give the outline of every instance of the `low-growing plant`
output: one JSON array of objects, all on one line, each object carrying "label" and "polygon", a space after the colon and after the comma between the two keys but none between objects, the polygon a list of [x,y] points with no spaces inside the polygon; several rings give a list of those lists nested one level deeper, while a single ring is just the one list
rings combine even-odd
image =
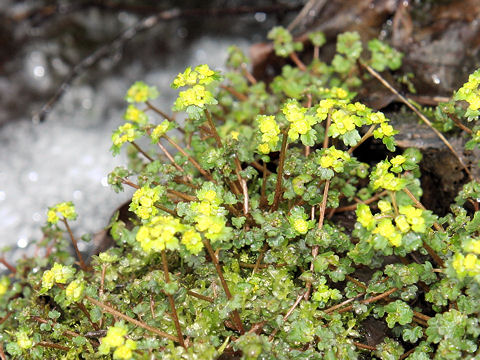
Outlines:
[{"label": "low-growing plant", "polygon": [[[108,177],[116,192],[127,186],[135,189],[130,203],[131,219],[113,218],[109,227],[115,245],[85,262],[69,223],[77,217],[72,203],[62,203],[50,208],[37,256],[9,266],[11,273],[0,278],[1,357],[83,359],[208,359],[221,358],[264,359],[479,359],[480,271],[479,207],[480,183],[473,179],[464,186],[447,215],[440,218],[421,204],[420,150],[412,148],[396,151],[394,129],[385,115],[355,100],[356,92],[371,71],[398,70],[403,55],[377,39],[371,40],[365,50],[357,32],[344,33],[337,38],[337,53],[330,64],[320,61],[320,48],[326,41],[323,33],[310,33],[314,59],[305,65],[297,52],[304,46],[279,26],[268,33],[277,55],[292,60],[269,85],[248,73],[247,59],[237,47],[229,48],[228,73],[222,74],[202,64],[176,75],[171,88],[180,90],[172,109],[176,117],[156,107],[157,88],[138,81],[127,91],[125,121],[112,135],[112,154],[127,146],[130,167],[117,167]],[[471,137],[466,146],[469,150],[479,144],[480,70],[476,71],[451,100],[434,111],[438,121],[460,123],[464,117],[476,125],[464,127]],[[386,158],[378,163],[358,161],[355,153],[368,139],[385,144]],[[380,340],[375,341],[368,328],[384,329]],[[73,243],[75,256],[68,249]]]}]

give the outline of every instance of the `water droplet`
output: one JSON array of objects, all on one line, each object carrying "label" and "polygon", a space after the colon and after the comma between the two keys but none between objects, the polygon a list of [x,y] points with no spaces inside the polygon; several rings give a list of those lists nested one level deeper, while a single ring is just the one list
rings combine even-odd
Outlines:
[{"label": "water droplet", "polygon": [[78,190],[76,190],[73,192],[73,196],[74,200],[80,200],[83,196],[83,195],[82,191]]},{"label": "water droplet", "polygon": [[257,22],[264,22],[266,19],[266,13],[262,12],[259,12],[255,13],[254,17]]},{"label": "water droplet", "polygon": [[17,242],[17,246],[20,248],[26,248],[28,244],[28,240],[26,238],[22,237],[20,238],[19,238]]},{"label": "water droplet", "polygon": [[40,221],[42,217],[40,213],[39,212],[35,212],[32,216],[32,218],[34,222],[38,222]]},{"label": "water droplet", "polygon": [[42,66],[35,66],[33,70],[33,72],[34,76],[39,78],[44,76],[45,74],[45,68]]},{"label": "water droplet", "polygon": [[32,182],[37,182],[38,180],[38,173],[34,172],[36,171],[32,171],[28,173],[28,179]]},{"label": "water droplet", "polygon": [[440,84],[441,80],[440,82],[440,79],[437,74],[432,74],[432,81],[436,84]]},{"label": "water droplet", "polygon": [[90,98],[86,98],[82,100],[82,106],[83,108],[88,110],[91,109],[92,105],[92,100]]}]

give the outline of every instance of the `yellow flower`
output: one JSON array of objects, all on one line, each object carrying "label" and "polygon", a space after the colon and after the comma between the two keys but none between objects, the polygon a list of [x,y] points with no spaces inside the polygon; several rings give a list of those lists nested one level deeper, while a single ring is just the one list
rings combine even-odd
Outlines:
[{"label": "yellow flower", "polygon": [[52,224],[56,224],[59,220],[60,219],[58,215],[59,214],[64,218],[69,220],[73,220],[76,219],[77,215],[75,209],[75,208],[72,202],[64,202],[56,205],[50,208],[49,209],[47,213],[47,221]]},{"label": "yellow flower", "polygon": [[387,201],[383,200],[380,200],[377,205],[378,205],[378,207],[382,213],[387,213],[391,211],[392,210],[391,203]]},{"label": "yellow flower", "polygon": [[296,219],[294,222],[294,228],[298,233],[303,234],[307,233],[308,231],[308,222],[303,219]]},{"label": "yellow flower", "polygon": [[84,292],[85,288],[85,282],[82,280],[78,279],[73,281],[67,286],[66,291],[66,297],[69,301],[76,302],[80,301],[83,297]]},{"label": "yellow flower", "polygon": [[410,230],[410,226],[405,216],[404,215],[400,215],[395,218],[395,222],[397,227],[403,233],[405,233],[409,231]]},{"label": "yellow flower", "polygon": [[232,139],[233,139],[238,141],[238,137],[240,133],[237,131],[231,131],[230,136],[231,134]]},{"label": "yellow flower", "polygon": [[125,343],[125,339],[124,337],[127,333],[127,328],[123,326],[115,324],[117,325],[113,326],[110,326],[105,337],[103,337],[101,341],[105,346],[114,347],[118,347],[124,344]]},{"label": "yellow flower", "polygon": [[209,202],[214,202],[216,200],[217,196],[216,192],[213,190],[209,190],[204,194],[203,199]]},{"label": "yellow flower", "polygon": [[130,339],[127,339],[125,343],[126,344],[124,344],[120,346],[114,351],[113,356],[114,359],[122,359],[127,360],[132,358],[132,350],[136,350],[137,346],[136,342]]},{"label": "yellow flower", "polygon": [[28,349],[32,347],[33,345],[33,341],[29,336],[29,335],[26,331],[22,330],[16,333],[17,341],[18,346],[22,349]]},{"label": "yellow flower", "polygon": [[364,227],[366,228],[370,228],[374,223],[374,218],[368,205],[364,204],[358,204],[357,207],[356,213],[357,217],[357,221]]},{"label": "yellow flower", "polygon": [[8,290],[10,283],[10,279],[6,276],[2,276],[0,279],[0,296],[3,296]]},{"label": "yellow flower", "polygon": [[406,160],[406,158],[405,157],[401,155],[398,155],[396,156],[390,160],[391,164],[397,166],[403,164]]},{"label": "yellow flower", "polygon": [[162,136],[168,131],[170,126],[170,122],[168,120],[164,120],[161,124],[157,125],[151,133],[151,137],[154,142],[158,142],[161,136]]},{"label": "yellow flower", "polygon": [[268,144],[266,143],[261,143],[263,144],[259,144],[257,149],[258,149],[259,152],[263,154],[267,154],[270,153],[270,148]]},{"label": "yellow flower", "polygon": [[203,248],[203,243],[201,237],[199,233],[192,229],[190,229],[184,233],[182,237],[181,242],[186,248],[189,252],[195,255],[197,255]]},{"label": "yellow flower", "polygon": [[396,231],[395,227],[393,225],[391,220],[389,219],[382,219],[378,224],[376,229],[372,233],[377,233],[387,238],[393,237],[395,235]]},{"label": "yellow flower", "polygon": [[464,266],[466,270],[472,270],[476,267],[477,263],[477,256],[473,254],[469,254],[465,256],[464,262]]},{"label": "yellow flower", "polygon": [[148,118],[146,114],[142,111],[132,104],[130,104],[127,109],[124,115],[124,119],[128,121],[131,121],[136,123],[143,124],[147,122]]}]

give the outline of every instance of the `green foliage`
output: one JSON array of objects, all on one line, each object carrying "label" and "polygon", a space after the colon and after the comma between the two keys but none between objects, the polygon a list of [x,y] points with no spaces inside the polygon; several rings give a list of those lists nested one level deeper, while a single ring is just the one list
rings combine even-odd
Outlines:
[{"label": "green foliage", "polygon": [[[230,48],[227,64],[231,71],[222,75],[205,65],[190,67],[173,79],[172,89],[181,89],[172,110],[186,112],[181,141],[168,135],[180,124],[151,103],[158,94],[155,88],[138,81],[127,91],[125,121],[112,135],[112,151],[116,155],[125,143],[131,143],[129,168],[117,167],[107,179],[117,193],[127,186],[135,188],[129,207],[129,218],[114,216],[108,228],[114,244],[85,263],[77,251],[74,257],[68,250],[72,243],[77,250],[77,241],[68,223],[78,216],[71,201],[48,208],[48,220],[36,258],[20,259],[10,274],[0,277],[0,321],[2,348],[11,358],[120,359],[214,359],[220,357],[249,359],[461,359],[478,357],[480,302],[480,212],[475,210],[480,194],[480,184],[473,180],[463,187],[446,217],[439,218],[419,203],[422,193],[419,164],[423,156],[417,148],[394,153],[396,132],[385,115],[354,100],[365,75],[359,64],[369,64],[378,71],[399,69],[402,55],[379,40],[369,40],[366,52],[358,33],[350,32],[337,37],[337,53],[330,64],[320,61],[317,49],[327,41],[322,32],[309,35],[317,54],[309,65],[302,65],[295,53],[302,48],[284,28],[275,28],[269,33],[277,55],[290,58],[297,66],[286,65],[270,84],[255,80],[246,68],[247,58],[237,47]],[[478,70],[448,103],[435,110],[438,122],[456,115],[473,121],[478,111]],[[357,159],[355,150],[368,139],[386,147],[384,161],[366,164]],[[389,332],[374,345],[369,345],[368,321],[382,322]],[[475,123],[468,148],[477,146],[480,140]],[[349,211],[348,224],[337,213]]]}]

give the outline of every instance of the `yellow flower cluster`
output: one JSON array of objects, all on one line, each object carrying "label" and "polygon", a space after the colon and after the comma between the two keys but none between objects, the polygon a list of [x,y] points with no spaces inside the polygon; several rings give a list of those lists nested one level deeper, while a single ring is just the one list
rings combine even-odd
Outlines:
[{"label": "yellow flower cluster", "polygon": [[282,111],[286,118],[290,123],[290,127],[288,133],[289,138],[292,142],[298,139],[299,135],[303,135],[307,134],[318,121],[316,117],[306,114],[307,109],[300,106],[298,102],[294,100],[289,100],[282,106]]},{"label": "yellow flower cluster", "polygon": [[474,73],[470,75],[468,81],[456,92],[454,96],[454,100],[462,100],[466,101],[469,105],[469,110],[476,111],[480,109],[480,91],[479,87],[480,83],[480,68],[474,72]]},{"label": "yellow flower cluster", "polygon": [[67,302],[76,302],[80,301],[83,297],[85,290],[85,281],[82,279],[76,279],[71,282],[67,287],[65,291],[66,291],[66,296]]},{"label": "yellow flower cluster", "polygon": [[262,134],[261,138],[262,142],[258,147],[260,153],[266,154],[276,147],[279,140],[280,129],[278,125],[275,120],[275,116],[257,115],[256,120],[258,122],[260,131]]},{"label": "yellow flower cluster", "polygon": [[197,66],[193,71],[189,66],[183,73],[179,73],[172,83],[172,88],[177,88],[185,86],[192,86],[198,84],[202,84],[207,85],[216,80],[216,72],[210,69],[207,64]]},{"label": "yellow flower cluster", "polygon": [[205,108],[206,105],[212,104],[216,104],[217,102],[213,96],[213,94],[209,91],[202,85],[194,85],[193,87],[179,93],[179,96],[176,100],[174,104],[174,110],[182,110],[192,105],[202,108]]},{"label": "yellow flower cluster", "polygon": [[368,205],[364,204],[358,204],[356,213],[357,215],[357,220],[361,225],[374,234],[378,234],[388,239],[389,243],[393,246],[397,247],[401,245],[403,234],[412,231],[420,233],[425,233],[426,227],[422,209],[418,209],[410,205],[399,207],[399,215],[394,218],[392,207],[390,202],[381,199],[378,204],[381,213],[374,216],[371,211]]},{"label": "yellow flower cluster", "polygon": [[394,174],[389,171],[391,164],[387,161],[389,160],[385,160],[379,163],[378,163],[371,175],[372,185],[374,190],[381,188],[392,191],[398,191],[404,188],[406,184],[406,180],[398,177]]},{"label": "yellow flower cluster", "polygon": [[336,137],[339,135],[344,135],[345,133],[355,129],[356,126],[355,121],[355,117],[348,113],[343,109],[339,109],[333,111],[331,116],[332,122],[329,128],[329,135]]},{"label": "yellow flower cluster", "polygon": [[135,106],[135,105],[131,104],[127,107],[127,109],[124,115],[124,119],[128,121],[142,125],[148,122],[148,117],[145,113],[145,112],[139,109]]},{"label": "yellow flower cluster", "polygon": [[50,207],[47,213],[47,219],[48,223],[53,224],[58,223],[59,219],[59,215],[64,218],[70,220],[75,220],[77,216],[74,206],[72,202],[63,202],[51,207]]},{"label": "yellow flower cluster", "polygon": [[179,95],[174,104],[174,110],[178,111],[183,110],[190,106],[196,106],[200,108],[205,108],[206,105],[216,104],[217,102],[210,91],[206,89],[205,85],[207,85],[214,81],[219,79],[218,73],[210,69],[207,64],[197,66],[193,71],[190,66],[184,72],[177,75],[171,85],[174,89],[186,86],[190,86],[190,88],[179,93]]},{"label": "yellow flower cluster", "polygon": [[345,99],[347,98],[349,94],[345,89],[338,87],[333,87],[331,88],[320,88],[319,87],[318,92],[322,97],[326,97],[332,99]]},{"label": "yellow flower cluster", "polygon": [[155,203],[159,200],[164,190],[163,187],[159,186],[152,188],[148,186],[144,186],[139,189],[133,194],[131,203],[129,207],[129,210],[135,213],[140,219],[146,220],[157,214],[159,210],[155,207]]},{"label": "yellow flower cluster", "polygon": [[225,209],[220,206],[223,201],[222,197],[216,192],[214,184],[210,183],[205,183],[201,190],[197,190],[197,198],[201,201],[190,203],[190,207],[193,213],[195,214],[193,219],[196,224],[195,226],[196,230],[203,232],[205,237],[213,242],[219,240],[227,229],[226,224]]},{"label": "yellow flower cluster", "polygon": [[299,218],[301,219],[296,219],[293,223],[294,230],[301,234],[305,234],[307,233],[309,228],[308,223],[306,220]]},{"label": "yellow flower cluster", "polygon": [[114,326],[110,326],[105,337],[102,338],[101,343],[98,349],[101,355],[105,355],[109,354],[112,348],[116,348],[113,354],[113,359],[122,359],[127,360],[133,358],[133,352],[137,347],[136,342],[130,339],[126,339],[125,336],[127,335],[128,331],[127,327],[121,322],[117,322]]},{"label": "yellow flower cluster", "polygon": [[30,349],[33,345],[33,341],[30,337],[28,332],[25,330],[20,330],[15,333],[17,339],[16,343],[20,348],[25,350]]},{"label": "yellow flower cluster", "polygon": [[158,91],[157,91],[156,87],[147,85],[141,81],[136,81],[128,90],[125,99],[130,103],[140,103],[155,99],[158,95]]},{"label": "yellow flower cluster", "polygon": [[338,172],[342,172],[344,169],[344,163],[350,159],[350,155],[346,152],[337,149],[333,146],[329,147],[331,148],[326,149],[321,157],[320,156],[319,162],[320,166],[324,168],[331,168]]},{"label": "yellow flower cluster", "polygon": [[130,123],[126,123],[123,125],[119,126],[119,128],[115,131],[114,131],[112,135],[112,139],[113,145],[118,147],[122,145],[126,142],[131,142],[135,140],[140,134],[136,127],[132,124]]},{"label": "yellow flower cluster", "polygon": [[74,276],[75,272],[74,268],[70,266],[64,266],[56,262],[51,269],[44,272],[42,279],[42,292],[45,292],[52,288],[55,282],[56,283],[64,284],[70,279]]},{"label": "yellow flower cluster", "polygon": [[183,230],[184,227],[179,220],[169,215],[170,216],[156,216],[150,219],[148,223],[140,227],[135,238],[140,244],[142,248],[146,253],[150,253],[153,251],[159,252],[165,249],[174,250],[179,249],[179,243],[178,239],[175,235]]},{"label": "yellow flower cluster", "polygon": [[203,248],[203,244],[201,236],[198,232],[193,229],[188,229],[190,230],[185,231],[182,237],[181,242],[191,254],[198,255]]},{"label": "yellow flower cluster", "polygon": [[161,124],[157,125],[151,133],[150,135],[153,143],[154,142],[155,143],[159,141],[160,137],[162,137],[169,129],[171,123],[167,120],[164,120]]},{"label": "yellow flower cluster", "polygon": [[464,255],[461,253],[456,253],[453,257],[452,265],[455,270],[460,278],[464,278],[466,276],[476,276],[480,275],[480,260],[476,254],[471,253]]},{"label": "yellow flower cluster", "polygon": [[461,279],[466,276],[476,276],[480,275],[480,239],[470,239],[462,245],[463,250],[469,254],[465,255],[461,253],[456,253],[453,258],[452,265],[455,270]]}]

